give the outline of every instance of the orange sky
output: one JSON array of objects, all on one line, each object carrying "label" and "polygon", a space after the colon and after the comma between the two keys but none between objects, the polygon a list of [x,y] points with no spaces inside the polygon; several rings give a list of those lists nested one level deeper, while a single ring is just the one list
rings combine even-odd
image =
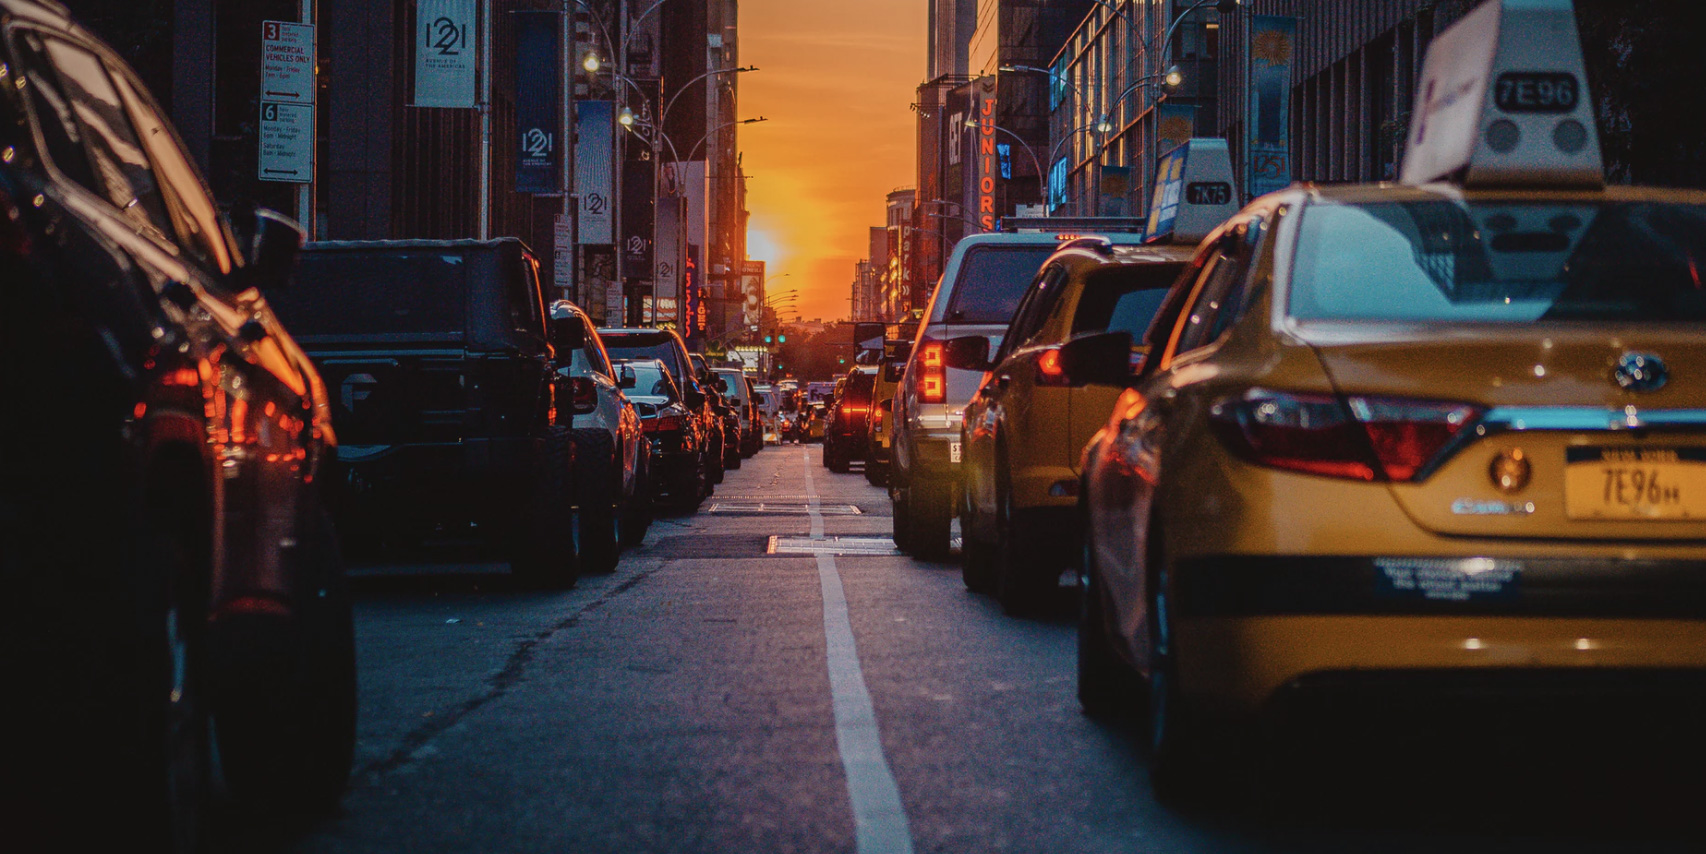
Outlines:
[{"label": "orange sky", "polygon": [[884,225],[886,194],[897,187],[912,187],[915,181],[915,115],[908,109],[925,74],[927,5],[923,0],[742,0],[740,7],[740,61],[762,69],[740,78],[740,116],[767,116],[768,122],[739,129],[745,169],[750,174],[748,256],[767,262],[767,275],[789,274],[769,284],[770,295],[795,287],[801,292],[796,304],[803,319],[847,317],[854,263],[868,254],[868,227]]}]

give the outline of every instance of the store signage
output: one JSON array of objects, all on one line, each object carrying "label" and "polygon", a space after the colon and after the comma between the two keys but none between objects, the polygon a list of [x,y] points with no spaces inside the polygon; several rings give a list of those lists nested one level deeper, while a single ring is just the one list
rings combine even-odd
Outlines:
[{"label": "store signage", "polygon": [[997,98],[992,94],[979,95],[978,160],[978,223],[984,231],[993,231],[996,226],[995,203],[997,164],[996,127],[996,112]]},{"label": "store signage", "polygon": [[477,30],[477,0],[417,0],[416,11],[414,106],[471,109],[476,106],[477,48],[473,40]]}]

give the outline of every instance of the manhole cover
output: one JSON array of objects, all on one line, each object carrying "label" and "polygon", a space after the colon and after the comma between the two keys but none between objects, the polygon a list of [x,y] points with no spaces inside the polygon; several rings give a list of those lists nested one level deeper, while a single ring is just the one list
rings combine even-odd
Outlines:
[{"label": "manhole cover", "polygon": [[767,554],[783,555],[788,554],[803,555],[893,556],[901,554],[889,536],[872,537],[830,537],[822,539],[813,539],[805,537],[792,537],[774,536],[769,539]]},{"label": "manhole cover", "polygon": [[[717,502],[709,505],[704,511],[710,513],[768,515],[810,515],[813,509],[809,504],[799,504],[768,502]],[[815,508],[819,514],[825,516],[846,516],[861,515],[862,511],[857,506],[848,504],[824,504]]]}]

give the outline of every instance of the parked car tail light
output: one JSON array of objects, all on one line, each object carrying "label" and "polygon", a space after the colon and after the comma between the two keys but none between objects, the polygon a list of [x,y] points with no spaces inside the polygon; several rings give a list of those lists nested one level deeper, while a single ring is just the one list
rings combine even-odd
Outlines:
[{"label": "parked car tail light", "polygon": [[1070,381],[1062,365],[1061,358],[1058,348],[1050,348],[1041,351],[1035,363],[1035,382],[1038,386],[1061,387],[1071,386]]},{"label": "parked car tail light", "polygon": [[920,368],[918,388],[921,403],[946,403],[946,381],[944,361],[944,346],[942,342],[926,339],[919,351],[918,363]]},{"label": "parked car tail light", "polygon": [[1480,409],[1463,403],[1366,396],[1354,396],[1345,400],[1329,395],[1294,394],[1256,389],[1237,397],[1221,400],[1211,408],[1211,421],[1219,436],[1234,453],[1261,465],[1319,475],[1370,481],[1412,481],[1444,450],[1454,436],[1479,416]]},{"label": "parked car tail light", "polygon": [[685,425],[685,419],[678,415],[664,415],[653,418],[642,420],[642,431],[648,433],[661,432],[679,432],[683,430]]},{"label": "parked car tail light", "polygon": [[582,377],[575,377],[570,379],[572,411],[576,414],[587,414],[596,411],[599,404],[596,385],[590,378]]}]

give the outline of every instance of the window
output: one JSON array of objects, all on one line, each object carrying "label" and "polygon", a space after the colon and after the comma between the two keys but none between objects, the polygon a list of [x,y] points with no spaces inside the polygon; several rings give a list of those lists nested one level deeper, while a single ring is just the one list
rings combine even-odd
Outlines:
[{"label": "window", "polygon": [[138,227],[163,239],[171,230],[150,163],[127,116],[116,89],[100,60],[93,54],[62,40],[44,39],[46,51],[59,73],[60,82],[82,129],[89,159],[103,195]]},{"label": "window", "polygon": [[1116,266],[1099,271],[1088,278],[1072,319],[1072,335],[1122,331],[1130,334],[1135,345],[1139,342],[1162,306],[1171,286],[1182,270],[1183,264],[1166,263]]},{"label": "window", "polygon": [[18,56],[28,61],[31,70],[18,69],[20,77],[25,83],[47,158],[63,175],[104,198],[105,190],[96,181],[83,144],[83,133],[76,120],[69,102],[46,71],[50,65],[42,53],[41,40],[32,34],[20,34],[14,42]]},{"label": "window", "polygon": [[1014,350],[1027,345],[1034,339],[1061,291],[1061,284],[1067,276],[1064,268],[1057,264],[1046,267],[1026,290],[1015,312],[1013,321],[1003,340],[994,360],[998,362]]},{"label": "window", "polygon": [[964,256],[950,295],[944,321],[951,323],[1007,323],[1011,321],[1020,300],[1039,269],[1056,248],[1053,243],[1041,244],[973,247]]},{"label": "window", "polygon": [[467,295],[466,263],[459,253],[424,250],[304,251],[292,287],[267,293],[267,301],[289,329],[300,337],[411,335],[433,337],[460,337],[464,330]]},{"label": "window", "polygon": [[231,246],[219,215],[199,176],[170,126],[162,117],[141,86],[121,70],[112,68],[114,81],[145,146],[153,161],[165,206],[170,215],[181,245],[205,264],[221,273],[229,273],[233,266]]},{"label": "window", "polygon": [[1249,225],[1245,224],[1223,235],[1218,244],[1210,267],[1200,281],[1199,293],[1183,319],[1175,355],[1185,353],[1216,341],[1240,310],[1250,260]]}]

